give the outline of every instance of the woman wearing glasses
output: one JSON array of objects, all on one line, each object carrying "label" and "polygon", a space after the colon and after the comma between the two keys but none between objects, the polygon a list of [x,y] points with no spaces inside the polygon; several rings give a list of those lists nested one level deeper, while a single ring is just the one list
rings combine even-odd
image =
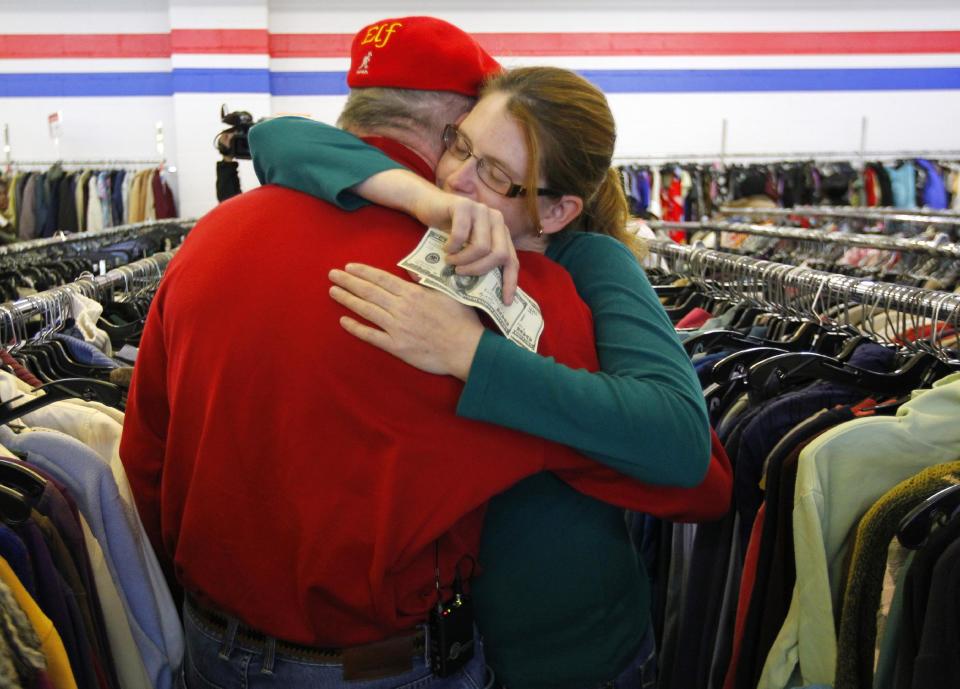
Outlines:
[{"label": "woman wearing glasses", "polygon": [[[508,72],[489,83],[474,110],[460,123],[446,128],[437,175],[438,186],[499,210],[517,249],[541,252],[566,267],[593,313],[601,373],[577,372],[517,346],[482,326],[474,311],[442,295],[369,266],[353,266],[332,273],[332,297],[377,327],[344,318],[346,330],[424,370],[457,376],[466,382],[457,410],[460,415],[517,429],[572,446],[627,475],[663,486],[697,486],[710,459],[710,438],[702,394],[691,366],[633,253],[626,247],[626,203],[616,174],[610,167],[615,137],[613,117],[602,93],[571,71],[549,68],[524,68]],[[483,573],[472,582],[476,613],[487,655],[499,683],[510,688],[648,687],[652,665],[649,582],[629,539],[622,510],[578,493],[547,472],[527,479],[489,502],[480,554]],[[279,183],[353,207],[349,187],[370,200],[411,212],[428,225],[447,224],[456,202],[347,135],[300,118],[281,118],[256,126],[250,133],[255,165],[262,181]],[[726,509],[728,474],[693,490],[663,488],[664,502],[649,509],[664,516],[716,517]],[[488,227],[471,235],[471,247],[505,256],[502,239]],[[465,351],[447,346],[451,333],[470,332],[475,346]],[[714,461],[709,476],[719,478]]]}]

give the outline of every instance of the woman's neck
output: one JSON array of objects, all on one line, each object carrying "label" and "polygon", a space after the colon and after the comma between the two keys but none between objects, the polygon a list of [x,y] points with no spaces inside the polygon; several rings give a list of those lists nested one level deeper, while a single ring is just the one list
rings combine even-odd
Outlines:
[{"label": "woman's neck", "polygon": [[550,239],[545,235],[539,235],[532,232],[521,236],[514,239],[514,245],[517,250],[528,251],[545,254]]}]

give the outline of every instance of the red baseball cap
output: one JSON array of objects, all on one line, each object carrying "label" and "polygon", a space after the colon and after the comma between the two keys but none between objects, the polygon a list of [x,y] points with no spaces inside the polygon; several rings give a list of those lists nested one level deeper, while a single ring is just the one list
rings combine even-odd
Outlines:
[{"label": "red baseball cap", "polygon": [[383,87],[456,92],[475,98],[482,83],[490,76],[502,72],[502,67],[470,35],[448,22],[433,17],[415,16],[381,20],[363,28],[354,37],[351,48],[351,64],[347,79],[349,88]]}]

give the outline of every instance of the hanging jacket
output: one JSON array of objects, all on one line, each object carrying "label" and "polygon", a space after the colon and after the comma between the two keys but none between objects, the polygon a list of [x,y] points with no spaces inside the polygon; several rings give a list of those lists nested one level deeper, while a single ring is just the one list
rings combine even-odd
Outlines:
[{"label": "hanging jacket", "polygon": [[947,193],[943,179],[937,166],[928,160],[924,159],[916,159],[916,165],[923,169],[927,173],[922,191],[922,206],[932,209],[945,209],[948,207],[947,198]]}]

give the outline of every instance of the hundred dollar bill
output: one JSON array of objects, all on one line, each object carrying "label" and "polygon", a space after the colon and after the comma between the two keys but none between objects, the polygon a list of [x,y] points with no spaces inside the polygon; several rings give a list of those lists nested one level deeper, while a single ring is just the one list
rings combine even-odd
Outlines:
[{"label": "hundred dollar bill", "polygon": [[487,313],[504,335],[522,347],[535,351],[544,326],[541,310],[535,300],[519,288],[512,304],[508,307],[502,303],[502,275],[499,268],[480,276],[464,276],[456,274],[453,267],[446,264],[443,246],[447,239],[446,235],[435,229],[429,228],[414,251],[401,260],[398,265],[418,275],[420,284],[436,289],[464,304],[478,308]]}]

